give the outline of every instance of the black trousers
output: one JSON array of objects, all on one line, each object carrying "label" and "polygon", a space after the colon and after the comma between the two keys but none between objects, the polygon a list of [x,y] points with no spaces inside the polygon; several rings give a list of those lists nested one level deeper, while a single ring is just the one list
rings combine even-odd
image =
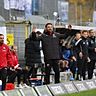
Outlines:
[{"label": "black trousers", "polygon": [[88,63],[88,79],[92,79],[93,75],[93,71],[95,67],[95,63],[96,61],[95,60],[91,60],[91,61],[92,62]]},{"label": "black trousers", "polygon": [[0,80],[2,80],[2,90],[5,90],[6,84],[7,71],[7,68],[3,68],[1,69],[0,70]]},{"label": "black trousers", "polygon": [[79,76],[79,74],[81,78],[82,74],[83,64],[83,60],[81,59],[77,59],[77,67],[78,69],[77,74],[77,78],[75,79],[79,80],[80,79]]},{"label": "black trousers", "polygon": [[50,84],[50,77],[51,67],[53,67],[53,71],[55,72],[55,83],[59,83],[60,81],[59,82],[60,76],[59,68],[58,61],[59,60],[50,59],[49,60],[45,60],[45,76],[44,81],[45,79],[45,84]]},{"label": "black trousers", "polygon": [[35,75],[37,75],[38,65],[37,67],[34,63],[30,68],[28,75],[28,77],[34,78],[38,77]]},{"label": "black trousers", "polygon": [[82,64],[82,72],[83,80],[86,80],[86,72],[88,69],[87,63],[88,65],[88,63],[85,59]]},{"label": "black trousers", "polygon": [[9,68],[8,68],[7,72],[8,80],[7,82],[9,83],[13,83],[14,84],[17,72],[14,70],[14,71]]},{"label": "black trousers", "polygon": [[23,71],[23,83],[27,84],[28,85],[29,85],[29,81],[28,74],[29,71],[26,69],[21,70]]},{"label": "black trousers", "polygon": [[17,84],[20,84],[22,80],[24,84],[25,82],[27,85],[28,81],[28,71],[26,69],[22,69],[21,71],[21,69],[17,69],[14,71],[13,71],[9,69],[8,70],[8,83],[14,83],[15,81],[16,76],[17,78]]},{"label": "black trousers", "polygon": [[20,69],[15,70],[17,71],[17,76],[16,74],[17,78],[17,83],[20,84],[21,82],[22,80],[23,82],[24,83],[29,84],[28,77],[28,70],[24,69],[20,70]]},{"label": "black trousers", "polygon": [[16,69],[17,75],[16,73],[17,80],[17,84],[20,84],[22,80],[22,74],[23,74],[22,70],[18,69]]}]

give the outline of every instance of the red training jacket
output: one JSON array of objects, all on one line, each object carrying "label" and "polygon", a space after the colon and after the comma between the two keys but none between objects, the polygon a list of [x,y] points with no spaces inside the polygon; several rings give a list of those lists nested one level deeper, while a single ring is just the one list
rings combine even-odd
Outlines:
[{"label": "red training jacket", "polygon": [[9,48],[6,44],[2,44],[1,46],[0,44],[0,69],[4,68],[5,67],[12,66],[13,65],[11,53]]},{"label": "red training jacket", "polygon": [[16,53],[12,51],[11,52],[13,64],[13,68],[14,67],[18,64],[18,58]]}]

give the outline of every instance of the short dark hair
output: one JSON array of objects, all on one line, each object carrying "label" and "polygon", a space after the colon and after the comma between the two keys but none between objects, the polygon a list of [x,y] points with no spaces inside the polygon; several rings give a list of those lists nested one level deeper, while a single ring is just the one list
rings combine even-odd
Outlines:
[{"label": "short dark hair", "polygon": [[0,36],[5,36],[2,34],[0,34]]},{"label": "short dark hair", "polygon": [[90,28],[89,33],[94,32],[94,31],[95,30],[91,29]]},{"label": "short dark hair", "polygon": [[17,45],[13,45],[12,44],[11,49],[15,49],[13,48]]},{"label": "short dark hair", "polygon": [[41,34],[41,32],[39,31],[35,32],[38,34]]},{"label": "short dark hair", "polygon": [[11,49],[13,49],[13,45],[12,44]]},{"label": "short dark hair", "polygon": [[82,33],[83,33],[87,32],[88,34],[88,30],[83,30]]},{"label": "short dark hair", "polygon": [[54,25],[51,23],[47,23],[45,26],[46,29],[48,25]]},{"label": "short dark hair", "polygon": [[68,27],[72,28],[72,25],[70,24],[69,23]]},{"label": "short dark hair", "polygon": [[82,33],[78,32],[74,35],[77,36],[75,35],[80,34]]}]

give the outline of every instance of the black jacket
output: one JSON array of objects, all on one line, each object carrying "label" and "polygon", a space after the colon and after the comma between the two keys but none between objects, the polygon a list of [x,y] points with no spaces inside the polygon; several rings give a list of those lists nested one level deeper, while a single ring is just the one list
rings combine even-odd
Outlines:
[{"label": "black jacket", "polygon": [[87,38],[82,37],[82,41],[81,44],[82,48],[83,58],[87,59],[87,57],[89,57],[88,49],[89,47],[89,39]]},{"label": "black jacket", "polygon": [[82,37],[82,40],[79,40],[81,41],[76,44],[77,41],[75,40],[72,42],[73,44],[72,43],[73,47],[73,55],[78,59],[80,59],[79,54],[81,51],[83,54],[83,58],[81,59],[86,59],[86,61],[89,56],[88,50],[89,46],[89,39],[87,38]]},{"label": "black jacket", "polygon": [[[36,40],[34,40],[34,38],[30,36],[30,38],[27,38],[25,41],[25,55],[26,65],[32,66],[33,64],[37,64],[41,63],[41,59],[40,48],[40,41]],[[32,33],[34,34],[36,33]],[[32,34],[31,33],[31,35],[32,35]],[[33,36],[34,36],[35,35],[33,35]]]},{"label": "black jacket", "polygon": [[91,60],[96,60],[96,54],[95,50],[96,46],[96,37],[94,36],[95,37],[90,37],[89,40],[89,56]]},{"label": "black jacket", "polygon": [[72,47],[73,55],[78,59],[80,59],[79,54],[81,51],[82,53],[82,45],[81,47],[82,43],[82,39],[76,40],[75,38],[72,42]]},{"label": "black jacket", "polygon": [[42,41],[42,47],[44,55],[44,58],[45,60],[48,59],[46,60],[51,59],[60,59],[60,49],[59,42],[59,38],[63,38],[64,36],[65,35],[61,34],[55,32],[54,31],[52,35],[47,34],[47,32],[44,33],[40,36],[37,38]]}]

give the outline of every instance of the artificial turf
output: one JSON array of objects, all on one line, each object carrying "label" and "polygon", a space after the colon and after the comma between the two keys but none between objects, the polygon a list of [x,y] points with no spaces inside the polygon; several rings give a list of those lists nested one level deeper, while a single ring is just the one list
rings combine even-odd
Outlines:
[{"label": "artificial turf", "polygon": [[94,90],[89,90],[76,93],[69,94],[61,95],[59,96],[96,96],[96,89],[92,89]]}]

